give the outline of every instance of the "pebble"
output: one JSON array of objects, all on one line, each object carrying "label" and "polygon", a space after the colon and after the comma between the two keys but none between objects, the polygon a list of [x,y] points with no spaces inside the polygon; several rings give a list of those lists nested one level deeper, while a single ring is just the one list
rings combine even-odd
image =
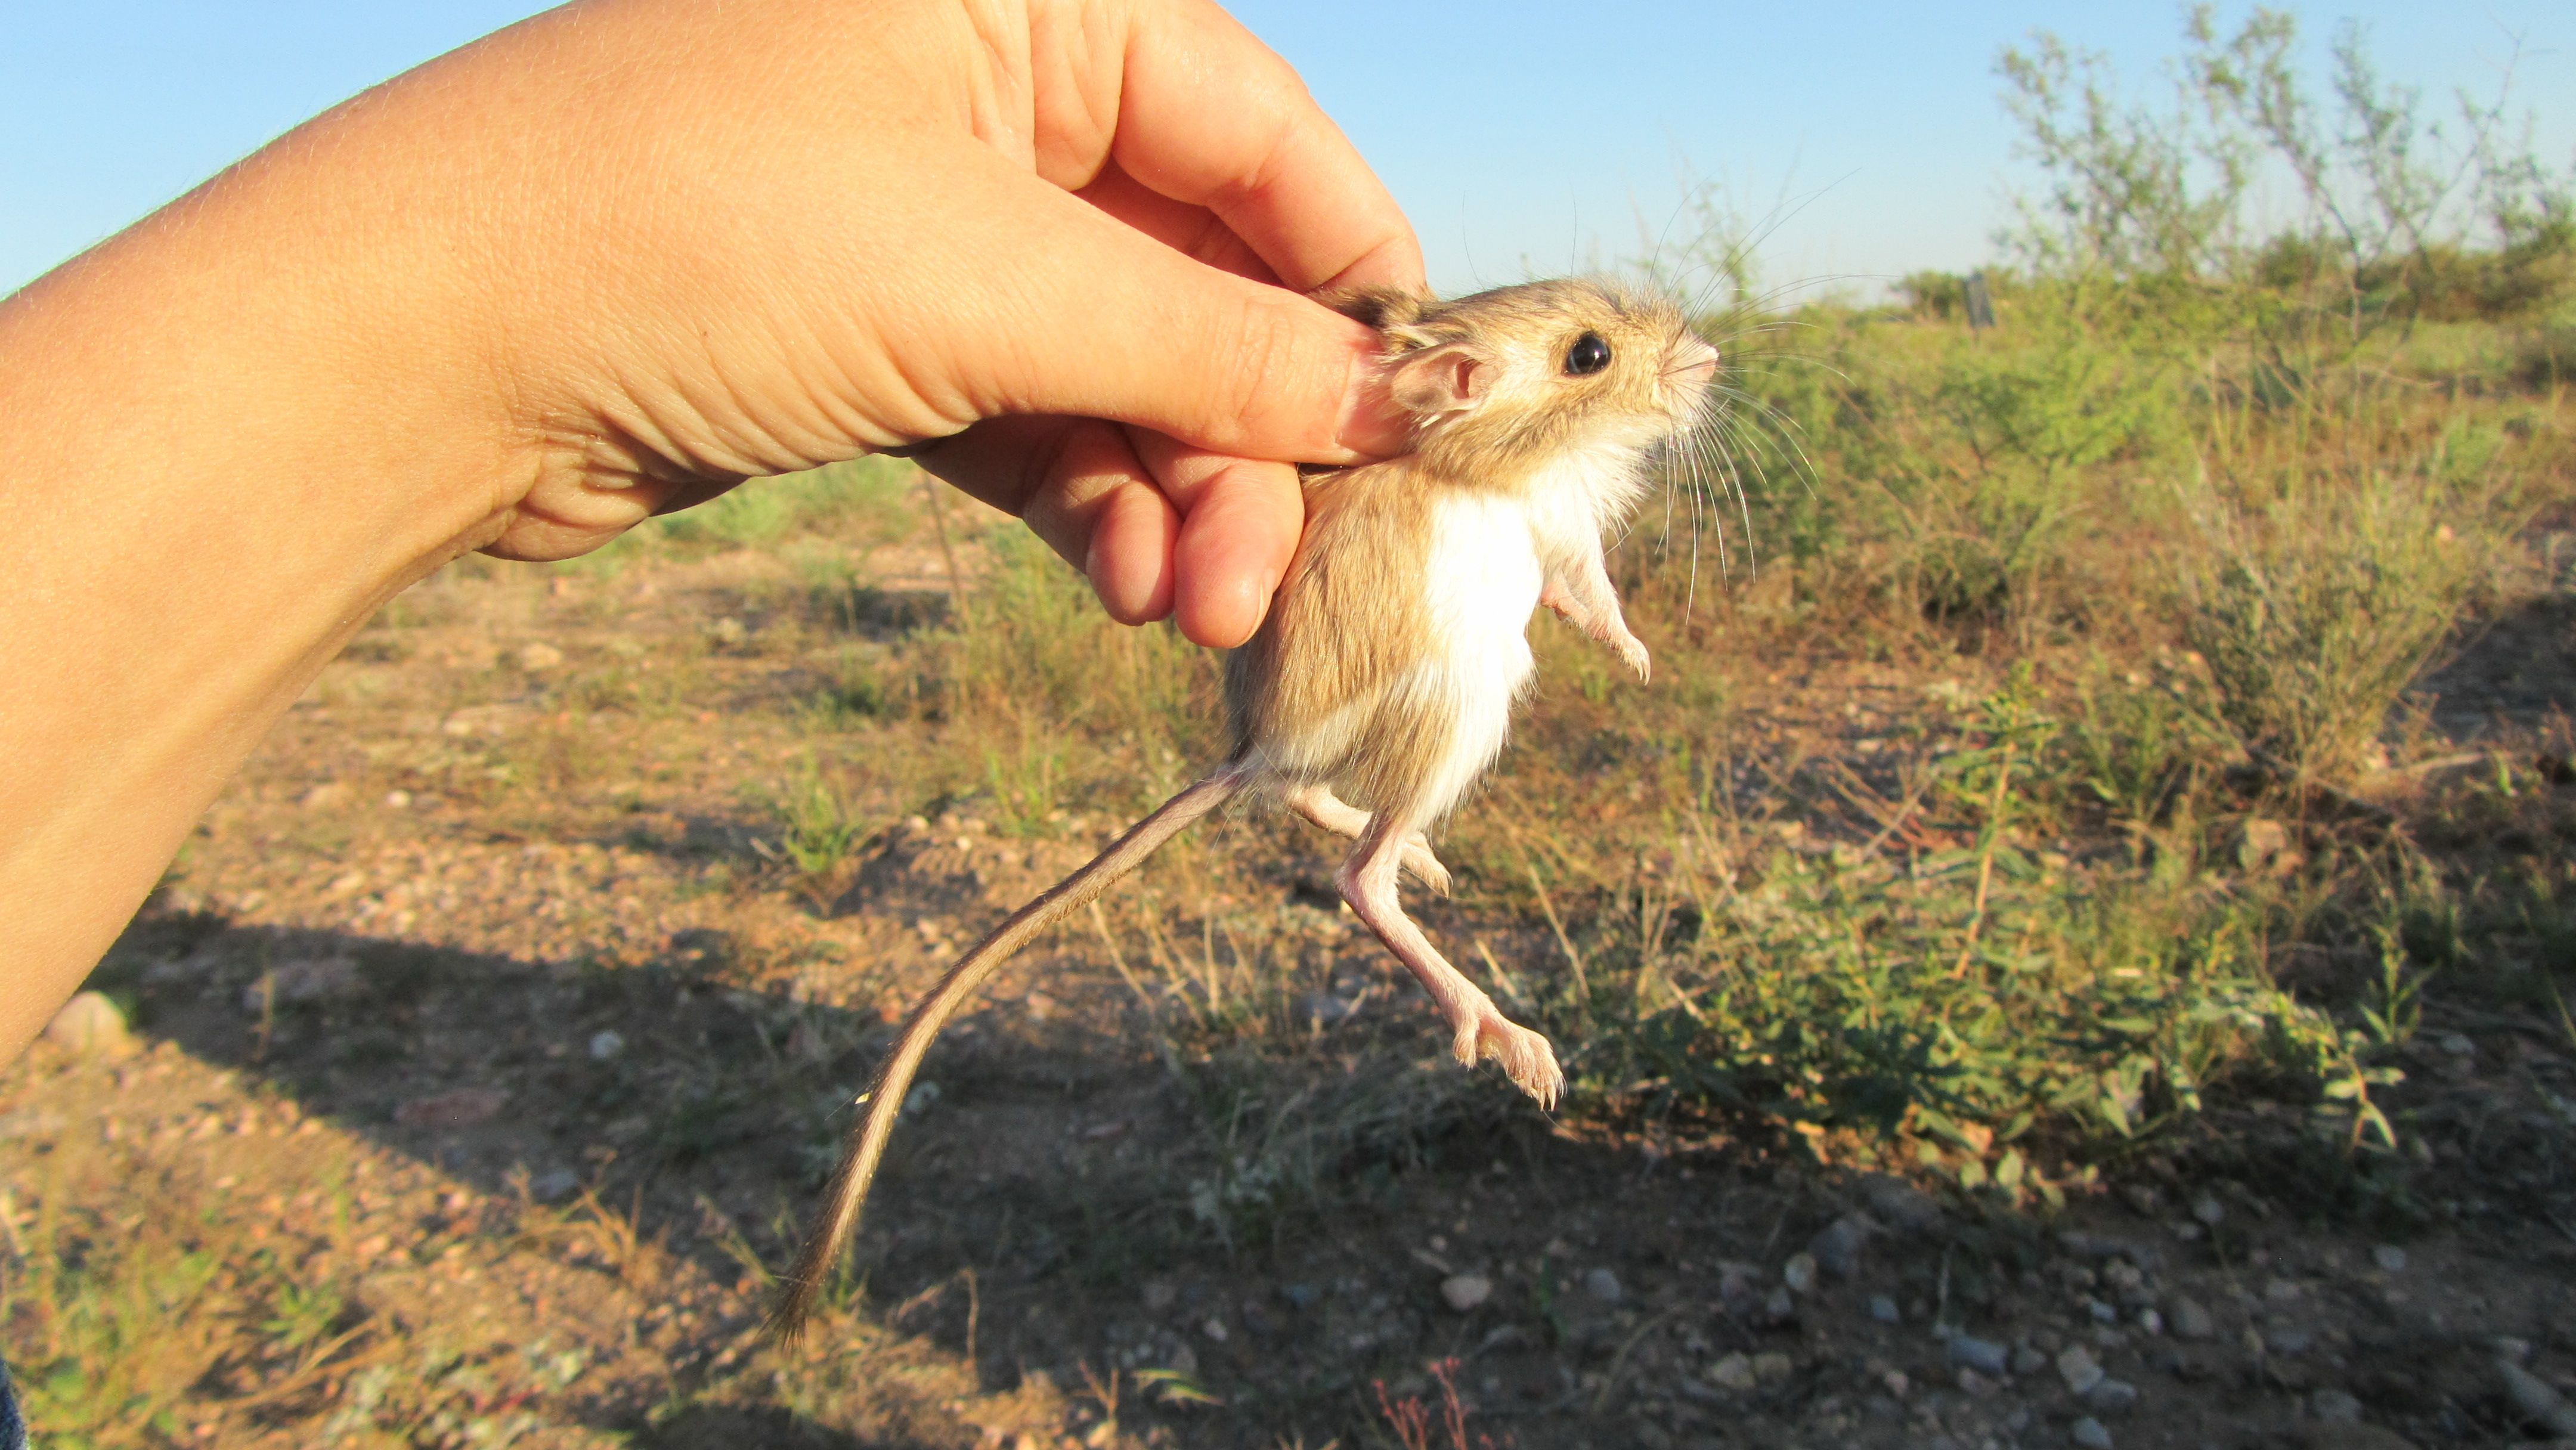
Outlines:
[{"label": "pebble", "polygon": [[522,670],[537,672],[558,668],[564,664],[565,656],[562,650],[546,642],[533,642],[516,651],[516,661]]},{"label": "pebble", "polygon": [[2498,1358],[2495,1365],[2505,1382],[2508,1396],[2522,1413],[2559,1437],[2576,1439],[2576,1409],[2553,1387],[2509,1359]]},{"label": "pebble", "polygon": [[2092,1319],[2101,1324],[2111,1324],[2116,1322],[2118,1317],[2117,1309],[2113,1305],[2098,1299],[2087,1297],[2084,1302],[2087,1311]]},{"label": "pebble", "polygon": [[1795,1317],[1795,1305],[1789,1289],[1784,1285],[1772,1289],[1763,1302],[1763,1314],[1767,1322],[1775,1325],[1788,1322]]},{"label": "pebble", "polygon": [[1960,1334],[1950,1338],[1947,1345],[1947,1354],[1952,1363],[1974,1369],[1985,1375],[1999,1376],[2009,1371],[2010,1353],[2004,1345],[1970,1335]]},{"label": "pebble", "polygon": [[2114,1414],[2125,1413],[2136,1405],[2140,1397],[2140,1391],[2133,1383],[2117,1379],[2103,1378],[2083,1395],[2087,1405],[2098,1412]]},{"label": "pebble", "polygon": [[1808,1252],[1823,1270],[1838,1279],[1850,1279],[1858,1272],[1867,1240],[1880,1231],[1877,1223],[1866,1214],[1850,1213],[1839,1218],[1815,1235],[1808,1244]]},{"label": "pebble", "polygon": [[2168,1326],[2177,1337],[2189,1340],[2207,1340],[2216,1334],[2215,1322],[2208,1309],[2191,1297],[2177,1295],[2166,1305],[2166,1318]]},{"label": "pebble", "polygon": [[943,1093],[937,1082],[921,1081],[907,1093],[900,1111],[902,1115],[907,1116],[919,1114],[938,1102]]},{"label": "pebble", "polygon": [[1896,1301],[1890,1296],[1881,1294],[1871,1296],[1868,1306],[1871,1317],[1880,1323],[1895,1324],[1901,1322],[1901,1314]]},{"label": "pebble", "polygon": [[1756,1388],[1758,1381],[1750,1357],[1740,1352],[1732,1352],[1722,1357],[1709,1366],[1705,1376],[1711,1383],[1723,1388],[1739,1392],[1747,1392]]},{"label": "pebble", "polygon": [[1927,1232],[1940,1226],[1944,1218],[1944,1211],[1933,1198],[1901,1180],[1881,1175],[1874,1175],[1862,1181],[1861,1192],[1879,1221],[1905,1231],[1916,1233]]},{"label": "pebble", "polygon": [[613,1030],[603,1030],[594,1034],[588,1041],[587,1049],[593,1060],[606,1061],[614,1058],[624,1051],[626,1043],[622,1035]]},{"label": "pebble", "polygon": [[2113,1440],[2107,1428],[2098,1420],[2088,1416],[2077,1420],[2070,1428],[2070,1437],[2073,1443],[2088,1450],[2111,1450]]},{"label": "pebble", "polygon": [[1484,1304],[1491,1296],[1493,1288],[1491,1280],[1485,1276],[1471,1273],[1460,1273],[1445,1279],[1440,1286],[1440,1295],[1453,1311],[1467,1313]]},{"label": "pebble", "polygon": [[2226,1210],[2216,1197],[2204,1194],[2195,1201],[2192,1208],[2193,1217],[2205,1226],[2215,1227],[2226,1218]]},{"label": "pebble", "polygon": [[2329,1388],[2316,1391],[2310,1398],[2309,1407],[2311,1414],[2319,1421],[2331,1423],[2355,1423],[2361,1418],[2362,1406],[2358,1399],[2345,1391]]},{"label": "pebble", "polygon": [[1623,1296],[1622,1285],[1614,1272],[1607,1267],[1596,1267],[1585,1274],[1583,1280],[1584,1289],[1590,1297],[1607,1304],[1618,1304]]},{"label": "pebble", "polygon": [[104,994],[93,990],[76,993],[59,1009],[44,1030],[44,1038],[59,1047],[80,1055],[117,1055],[129,1051],[134,1045],[123,1012]]},{"label": "pebble", "polygon": [[529,1191],[532,1200],[542,1204],[554,1204],[571,1198],[582,1185],[579,1176],[569,1169],[556,1168],[539,1175],[530,1182]]},{"label": "pebble", "polygon": [[1776,1351],[1768,1351],[1752,1356],[1751,1367],[1756,1378],[1766,1384],[1779,1382],[1788,1378],[1794,1370],[1794,1363],[1787,1353]]},{"label": "pebble", "polygon": [[1279,1292],[1293,1307],[1303,1310],[1312,1308],[1322,1297],[1322,1290],[1312,1283],[1293,1282],[1282,1286]]},{"label": "pebble", "polygon": [[2055,1365],[2070,1390],[2079,1395],[2086,1394],[2103,1381],[2105,1373],[2090,1351],[2079,1345],[2069,1347],[2057,1356]]},{"label": "pebble", "polygon": [[2148,1335],[2162,1335],[2165,1327],[2162,1315],[2153,1306],[2139,1309],[2136,1319],[2139,1328]]},{"label": "pebble", "polygon": [[2047,1368],[2050,1362],[2047,1354],[2035,1346],[2026,1344],[2014,1349],[2011,1361],[2011,1369],[2016,1376],[2027,1376],[2039,1373]]},{"label": "pebble", "polygon": [[1956,1372],[1956,1384],[1962,1392],[1975,1397],[1986,1397],[1996,1393],[2000,1387],[1995,1381],[1972,1367],[1962,1366]]},{"label": "pebble", "polygon": [[2372,1250],[2373,1260],[2380,1269],[2391,1274],[2402,1272],[2407,1266],[2408,1256],[2404,1249],[2390,1245],[2379,1245]]},{"label": "pebble", "polygon": [[1813,1256],[1803,1252],[1789,1257],[1782,1270],[1783,1283],[1792,1291],[1803,1295],[1811,1292],[1816,1285],[1817,1261]]}]

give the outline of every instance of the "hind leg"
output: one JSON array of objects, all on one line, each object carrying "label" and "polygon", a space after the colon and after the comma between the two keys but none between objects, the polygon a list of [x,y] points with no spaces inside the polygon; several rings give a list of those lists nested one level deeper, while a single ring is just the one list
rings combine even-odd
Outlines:
[{"label": "hind leg", "polygon": [[[1371,815],[1343,802],[1327,785],[1311,784],[1288,787],[1281,798],[1297,815],[1334,834],[1356,840],[1367,830]],[[1401,843],[1401,866],[1437,894],[1445,897],[1453,894],[1450,874],[1432,852],[1422,831],[1409,831]]]},{"label": "hind leg", "polygon": [[1396,891],[1397,871],[1409,825],[1386,812],[1371,820],[1335,879],[1344,899],[1427,990],[1453,1032],[1453,1054],[1461,1064],[1471,1066],[1486,1056],[1497,1060],[1514,1083],[1545,1107],[1552,1107],[1563,1087],[1563,1077],[1546,1037],[1506,1020],[1487,995],[1443,958],[1401,908]]}]

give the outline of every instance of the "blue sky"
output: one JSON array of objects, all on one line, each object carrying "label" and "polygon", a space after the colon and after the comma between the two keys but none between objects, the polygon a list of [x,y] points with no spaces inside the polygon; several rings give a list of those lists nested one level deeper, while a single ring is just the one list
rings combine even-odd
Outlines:
[{"label": "blue sky", "polygon": [[[1813,1],[1803,5],[1594,1],[1580,13],[1563,4],[1246,0],[1235,13],[1293,62],[1383,175],[1422,233],[1435,282],[1446,291],[1638,255],[1695,183],[1719,186],[1748,214],[1778,219],[1763,254],[1768,279],[1887,277],[1920,267],[1966,267],[1986,258],[2010,189],[2027,183],[1996,96],[1995,53],[2039,26],[2111,55],[2134,81],[2147,83],[2177,46],[2177,8],[2029,0],[1910,6]],[[540,7],[503,0],[408,5],[311,0],[92,0],[92,4],[19,6],[0,36],[0,288],[12,290],[331,102]],[[2479,4],[2375,3],[2299,10],[2315,52],[2344,16],[2362,20],[2387,74],[2443,97],[2456,85],[2489,92],[2517,34],[2524,46],[2516,93],[2537,115],[2543,158],[2565,168],[2576,150],[2576,7],[2525,0]]]}]

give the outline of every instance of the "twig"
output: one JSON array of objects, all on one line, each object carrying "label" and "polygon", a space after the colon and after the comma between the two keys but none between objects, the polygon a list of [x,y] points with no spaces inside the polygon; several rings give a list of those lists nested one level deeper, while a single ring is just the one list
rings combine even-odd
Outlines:
[{"label": "twig", "polygon": [[1959,955],[1951,975],[1954,980],[1965,975],[1986,913],[1995,847],[1999,843],[2003,829],[2003,812],[2011,764],[2008,758],[2000,762],[1984,840],[1981,847],[1978,883],[1971,916]]},{"label": "twig", "polygon": [[938,492],[938,485],[926,470],[921,475],[925,497],[947,573],[951,606],[959,623],[971,628],[973,621],[966,603],[958,564],[945,523],[944,510]]}]

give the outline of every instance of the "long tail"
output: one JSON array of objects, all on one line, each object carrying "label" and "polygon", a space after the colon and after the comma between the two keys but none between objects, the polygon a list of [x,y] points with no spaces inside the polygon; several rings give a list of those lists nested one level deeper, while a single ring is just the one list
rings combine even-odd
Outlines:
[{"label": "long tail", "polygon": [[797,1338],[829,1273],[854,1230],[887,1141],[922,1058],[948,1018],[1001,965],[1026,944],[1099,896],[1171,839],[1240,792],[1252,773],[1238,761],[1179,792],[1086,864],[1014,913],[964,955],[913,1013],[864,1102],[869,1109],[852,1131],[818,1217],[768,1317],[767,1331],[784,1343]]}]

